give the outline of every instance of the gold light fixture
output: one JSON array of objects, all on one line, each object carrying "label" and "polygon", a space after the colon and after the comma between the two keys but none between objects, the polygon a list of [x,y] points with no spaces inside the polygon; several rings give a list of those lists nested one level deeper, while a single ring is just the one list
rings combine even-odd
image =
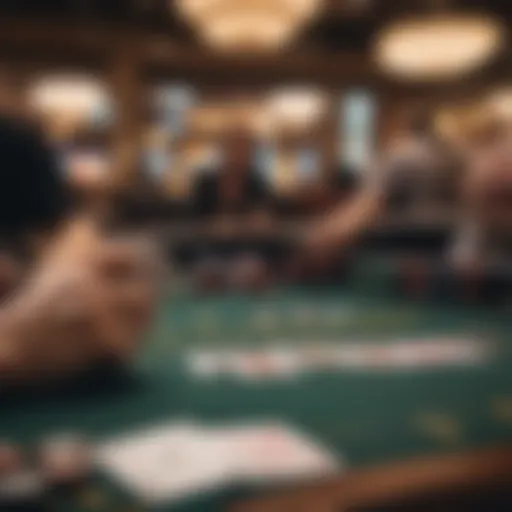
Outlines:
[{"label": "gold light fixture", "polygon": [[50,132],[58,138],[67,136],[78,128],[92,122],[97,115],[101,115],[110,108],[110,98],[107,88],[102,81],[92,76],[84,75],[77,75],[60,74],[45,76],[35,81],[28,91],[28,102],[31,109],[45,119]]},{"label": "gold light fixture", "polygon": [[323,0],[180,0],[177,5],[181,13],[198,32],[201,38],[211,47],[224,51],[265,51],[278,49],[284,46],[293,39],[304,25],[308,21],[320,10]]},{"label": "gold light fixture", "polygon": [[34,109],[43,113],[72,115],[77,116],[91,116],[100,109],[108,104],[109,100],[106,88],[102,81],[93,77],[78,75],[50,75],[35,82],[29,91],[29,102]]},{"label": "gold light fixture", "polygon": [[267,104],[267,111],[272,118],[273,122],[276,126],[294,131],[299,131],[315,125],[327,111],[329,100],[327,94],[322,91],[315,88],[303,87],[293,87],[289,88],[284,88],[273,93],[269,98]]},{"label": "gold light fixture", "polygon": [[381,69],[390,74],[403,78],[415,80],[438,80],[456,78],[475,70],[482,66],[502,49],[505,37],[504,27],[494,18],[478,15],[447,13],[436,13],[430,15],[392,23],[379,34],[374,49],[375,60]]}]

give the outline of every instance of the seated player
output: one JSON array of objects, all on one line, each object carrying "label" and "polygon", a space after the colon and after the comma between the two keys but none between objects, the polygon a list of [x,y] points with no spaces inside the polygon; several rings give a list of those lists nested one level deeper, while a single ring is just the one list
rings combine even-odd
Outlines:
[{"label": "seated player", "polygon": [[242,219],[245,222],[257,219],[267,213],[270,201],[269,192],[263,176],[254,165],[253,156],[253,144],[250,134],[233,126],[226,135],[223,159],[220,165],[205,170],[200,177],[196,186],[194,202],[195,213],[203,217]]},{"label": "seated player", "polygon": [[472,126],[466,123],[467,150],[469,154],[466,178],[463,189],[464,210],[451,252],[451,261],[453,266],[464,271],[495,273],[507,273],[511,267],[512,255],[512,151],[510,143],[512,139],[512,120],[503,117],[489,109],[479,111],[477,122]]},{"label": "seated player", "polygon": [[[108,239],[101,233],[97,222],[90,217],[72,215],[66,191],[53,155],[36,129],[11,116],[1,115],[0,120],[0,157],[2,161],[0,196],[0,231],[5,261],[16,260],[21,263],[19,255],[24,253],[26,266],[20,283],[18,272],[9,271],[9,265],[2,266],[11,281],[11,292],[0,306],[0,379],[20,381],[47,380],[78,372],[106,359],[124,360],[131,355],[149,318],[155,291],[149,276],[147,258],[124,241]],[[47,240],[36,248],[27,242],[32,236]]]},{"label": "seated player", "polygon": [[[337,207],[314,225],[310,238],[312,250],[320,246],[325,249],[351,245],[357,238],[378,221],[395,216],[404,228],[412,228],[416,232],[415,217],[421,220],[425,215],[432,215],[448,205],[453,198],[454,182],[456,177],[455,162],[447,148],[435,135],[429,119],[425,116],[413,117],[405,135],[394,143],[367,171],[358,190],[348,202]],[[420,247],[418,241],[405,240],[403,243]]]}]

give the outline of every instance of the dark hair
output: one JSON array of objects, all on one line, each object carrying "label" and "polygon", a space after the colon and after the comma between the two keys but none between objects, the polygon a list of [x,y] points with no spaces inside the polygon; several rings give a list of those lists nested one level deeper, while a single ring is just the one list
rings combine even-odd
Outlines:
[{"label": "dark hair", "polygon": [[62,218],[69,204],[66,187],[59,169],[58,159],[39,131],[24,122],[3,116],[0,120],[0,156],[2,167],[0,171],[0,232],[4,234],[11,233],[17,235],[50,228]]}]

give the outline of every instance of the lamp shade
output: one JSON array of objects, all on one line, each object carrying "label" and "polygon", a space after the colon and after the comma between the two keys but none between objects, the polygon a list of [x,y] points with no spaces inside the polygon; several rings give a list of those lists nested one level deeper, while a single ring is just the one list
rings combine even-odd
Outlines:
[{"label": "lamp shade", "polygon": [[475,70],[491,59],[501,48],[504,42],[504,29],[499,22],[490,17],[462,14],[445,14],[411,19],[392,23],[379,34],[374,47],[374,57],[381,70],[398,77],[416,80],[434,80],[455,78]]},{"label": "lamp shade", "polygon": [[326,112],[328,105],[328,95],[317,89],[304,87],[297,87],[295,88],[281,89],[270,96],[267,103],[267,110],[275,124],[289,127],[295,129],[302,129],[315,124]]},{"label": "lamp shade", "polygon": [[29,91],[29,104],[36,110],[45,115],[60,115],[78,118],[87,118],[93,120],[97,113],[109,107],[109,96],[105,84],[100,80],[90,76],[74,75],[50,75],[35,81]]},{"label": "lamp shade", "polygon": [[251,50],[264,51],[280,48],[293,39],[302,26],[320,10],[323,0],[180,0],[177,4],[178,9],[184,17],[197,31],[202,40],[212,47],[224,51],[236,51]]}]

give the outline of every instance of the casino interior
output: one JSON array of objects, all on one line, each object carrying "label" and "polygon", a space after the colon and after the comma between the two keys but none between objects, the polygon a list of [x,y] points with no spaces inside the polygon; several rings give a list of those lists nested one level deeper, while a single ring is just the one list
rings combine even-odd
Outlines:
[{"label": "casino interior", "polygon": [[[92,368],[75,379],[16,391],[1,385],[4,406],[0,414],[0,510],[27,510],[107,512],[165,510],[285,512],[378,511],[512,511],[512,161],[511,2],[501,0],[6,0],[0,2],[0,113],[42,128],[76,207],[101,219],[110,234],[121,233],[157,247],[166,268],[159,269],[159,298],[154,317],[135,355],[121,367]],[[7,455],[19,449],[30,461],[38,443],[54,435],[52,463],[71,432],[95,467],[66,490],[17,486]],[[299,456],[264,441],[256,462],[237,450],[228,432],[277,425],[287,442],[298,431],[333,463],[315,472]],[[151,428],[184,423],[187,436],[204,435],[162,461],[151,461]],[[150,439],[140,453],[140,465],[104,447],[138,434]],[[211,459],[222,460],[224,479],[215,476]],[[327,234],[339,229],[341,242]],[[6,273],[0,264],[0,288]]]}]

